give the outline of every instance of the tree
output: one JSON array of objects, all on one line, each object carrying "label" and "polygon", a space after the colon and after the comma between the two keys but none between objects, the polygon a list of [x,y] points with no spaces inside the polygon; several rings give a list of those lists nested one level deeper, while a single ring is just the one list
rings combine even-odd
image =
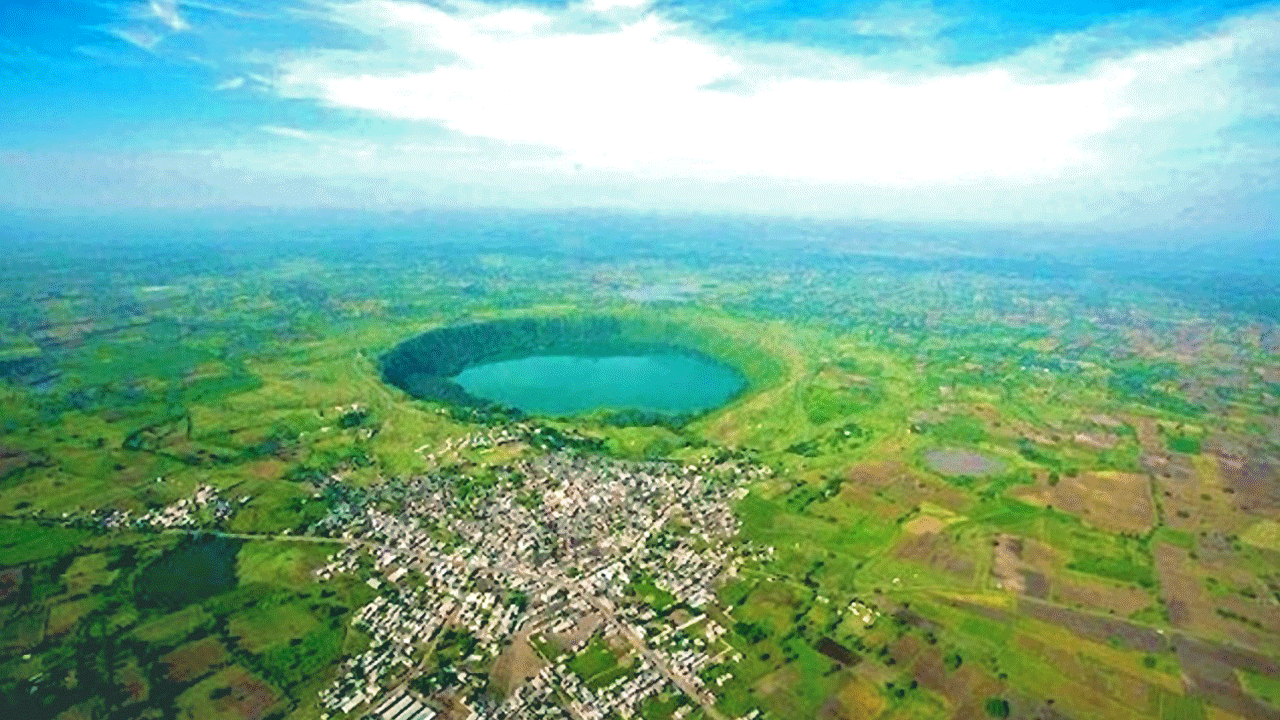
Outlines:
[{"label": "tree", "polygon": [[988,715],[995,718],[1005,718],[1009,717],[1010,709],[1008,702],[1002,698],[994,697],[986,699],[985,708]]}]

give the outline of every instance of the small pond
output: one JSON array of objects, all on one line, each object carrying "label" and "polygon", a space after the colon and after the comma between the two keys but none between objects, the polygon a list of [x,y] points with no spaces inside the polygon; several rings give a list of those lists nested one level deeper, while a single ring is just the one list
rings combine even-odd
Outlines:
[{"label": "small pond", "polygon": [[745,388],[746,379],[732,367],[709,358],[672,351],[629,355],[584,356],[580,355],[538,355],[476,365],[467,368],[452,379],[469,394],[530,413],[549,415],[578,415],[601,409],[639,411],[673,415],[700,412],[722,405]]},{"label": "small pond", "polygon": [[243,541],[217,536],[210,536],[186,541],[145,569],[136,582],[140,604],[156,607],[177,608],[234,588],[237,584],[236,557]]},{"label": "small pond", "polygon": [[1000,474],[1005,470],[1005,463],[973,451],[956,448],[936,448],[926,452],[924,457],[927,466],[932,470],[946,476],[961,476],[982,477]]}]

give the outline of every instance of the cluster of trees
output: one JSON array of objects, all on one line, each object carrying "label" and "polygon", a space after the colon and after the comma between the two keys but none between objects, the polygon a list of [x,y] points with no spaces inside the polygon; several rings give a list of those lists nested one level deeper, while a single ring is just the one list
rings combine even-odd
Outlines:
[{"label": "cluster of trees", "polygon": [[412,394],[413,390],[443,392],[445,388],[433,386],[426,378],[448,378],[475,364],[545,352],[578,353],[597,353],[603,350],[634,348],[637,343],[626,341],[620,320],[612,317],[583,317],[579,318],[545,318],[509,319],[440,328],[407,340],[381,357],[384,379]]}]

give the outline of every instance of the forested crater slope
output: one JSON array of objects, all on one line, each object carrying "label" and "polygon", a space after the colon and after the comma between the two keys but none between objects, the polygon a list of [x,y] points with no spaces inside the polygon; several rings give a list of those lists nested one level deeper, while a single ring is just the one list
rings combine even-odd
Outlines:
[{"label": "forested crater slope", "polygon": [[381,357],[382,379],[418,399],[468,405],[480,404],[451,379],[468,367],[497,361],[539,355],[569,355],[588,356],[637,355],[659,352],[688,354],[728,365],[743,375],[752,386],[777,373],[777,368],[758,359],[744,361],[755,355],[709,328],[694,327],[680,323],[643,318],[604,316],[501,319],[435,329],[402,342]]}]

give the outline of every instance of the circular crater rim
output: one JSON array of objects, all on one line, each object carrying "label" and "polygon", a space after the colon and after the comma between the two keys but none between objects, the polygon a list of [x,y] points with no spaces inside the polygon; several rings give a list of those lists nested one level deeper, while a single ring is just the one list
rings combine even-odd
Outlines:
[{"label": "circular crater rim", "polygon": [[[749,370],[708,346],[715,337],[714,330],[679,321],[600,315],[580,316],[538,316],[487,320],[437,327],[402,341],[377,359],[382,380],[415,399],[473,411],[482,410],[497,411],[509,417],[548,415],[563,418],[601,417],[619,424],[682,423],[721,410],[752,390],[753,384]],[[453,379],[465,369],[498,362],[550,355],[608,358],[617,355],[681,354],[726,369],[736,377],[738,388],[716,404],[685,413],[603,407],[588,411],[563,414],[531,412],[471,394]]]}]

